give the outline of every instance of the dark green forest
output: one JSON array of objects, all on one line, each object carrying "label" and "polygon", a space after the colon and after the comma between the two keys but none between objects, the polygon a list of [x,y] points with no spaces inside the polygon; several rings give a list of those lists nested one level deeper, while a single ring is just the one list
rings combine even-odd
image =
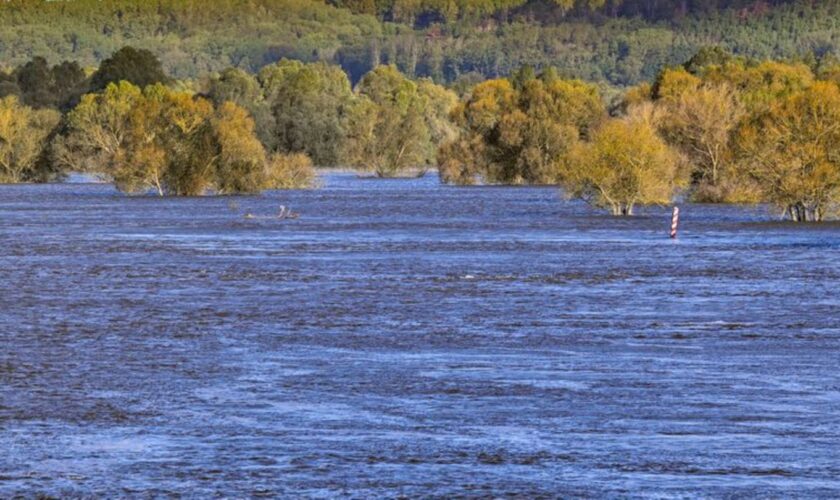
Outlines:
[{"label": "dark green forest", "polygon": [[40,55],[53,65],[65,60],[76,61],[84,68],[93,68],[126,44],[151,51],[162,61],[164,71],[176,79],[188,79],[234,66],[252,73],[283,58],[339,64],[350,76],[352,84],[378,64],[394,64],[409,77],[429,77],[439,83],[467,84],[508,74],[525,64],[540,68],[554,66],[562,76],[626,86],[653,79],[663,66],[682,63],[704,46],[717,45],[737,54],[758,59],[820,59],[839,55],[840,1],[652,0],[258,0],[75,0],[55,1],[13,0],[0,3],[0,60],[8,71]]}]

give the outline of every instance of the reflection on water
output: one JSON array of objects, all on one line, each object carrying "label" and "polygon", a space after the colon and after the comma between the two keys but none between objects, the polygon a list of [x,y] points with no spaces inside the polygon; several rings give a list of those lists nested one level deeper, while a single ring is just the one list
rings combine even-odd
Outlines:
[{"label": "reflection on water", "polygon": [[[362,180],[343,174],[328,176],[324,190],[238,198],[163,199],[121,197],[106,185],[0,186],[0,468],[0,495],[109,496],[131,495],[318,496],[584,495],[833,496],[840,494],[840,323],[840,226],[803,227],[774,223],[763,209],[686,205],[680,240],[668,240],[669,208],[649,208],[630,221],[605,217],[546,188],[442,188],[434,178],[399,181]],[[245,219],[242,214],[271,215],[281,203],[303,214],[299,220]]]}]

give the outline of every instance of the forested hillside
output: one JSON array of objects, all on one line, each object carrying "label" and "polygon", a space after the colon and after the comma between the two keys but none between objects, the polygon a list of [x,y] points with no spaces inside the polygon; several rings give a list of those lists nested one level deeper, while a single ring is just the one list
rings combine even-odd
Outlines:
[{"label": "forested hillside", "polygon": [[70,0],[62,1],[14,0],[0,3],[0,60],[8,70],[41,55],[53,64],[67,59],[92,68],[125,44],[150,50],[160,58],[167,73],[182,80],[233,66],[252,72],[283,58],[336,63],[345,68],[354,83],[377,63],[391,63],[410,76],[430,76],[437,82],[472,81],[507,75],[524,64],[556,67],[562,75],[624,86],[652,79],[663,66],[682,63],[703,46],[718,45],[738,54],[764,59],[802,58],[807,60],[840,54],[840,0],[786,2],[666,0],[421,0],[218,0]]}]

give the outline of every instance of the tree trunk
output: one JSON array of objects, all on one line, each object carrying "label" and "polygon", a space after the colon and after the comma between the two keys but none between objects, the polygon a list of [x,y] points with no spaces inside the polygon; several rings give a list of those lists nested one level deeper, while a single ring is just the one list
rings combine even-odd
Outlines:
[{"label": "tree trunk", "polygon": [[634,213],[634,203],[623,203],[617,202],[611,204],[611,211],[613,216],[632,216]]},{"label": "tree trunk", "polygon": [[823,219],[823,213],[819,205],[814,206],[812,205],[808,205],[802,202],[800,202],[789,205],[786,212],[793,222],[821,222]]},{"label": "tree trunk", "polygon": [[793,205],[789,205],[787,209],[788,215],[793,222],[799,222],[798,215],[799,215],[797,210],[795,206]]}]

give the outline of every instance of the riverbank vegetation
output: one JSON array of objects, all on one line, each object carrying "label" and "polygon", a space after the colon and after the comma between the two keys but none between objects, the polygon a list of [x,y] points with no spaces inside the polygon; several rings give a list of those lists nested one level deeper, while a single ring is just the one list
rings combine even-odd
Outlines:
[{"label": "riverbank vegetation", "polygon": [[[737,46],[738,56],[720,46],[700,48],[672,64],[662,55],[640,58],[622,35],[611,38],[625,65],[645,67],[636,76],[584,71],[586,63],[578,58],[572,72],[568,60],[586,52],[586,37],[608,26],[646,25],[688,32],[703,21],[722,26],[737,19],[738,29],[782,22],[807,30],[838,6],[793,2],[643,2],[523,1],[405,2],[401,0],[317,1],[268,0],[224,2],[213,9],[192,9],[189,0],[160,0],[154,9],[130,0],[4,3],[0,15],[37,55],[0,74],[0,182],[55,181],[72,171],[89,172],[110,180],[123,192],[180,195],[247,193],[312,185],[315,167],[346,166],[390,178],[437,167],[443,182],[453,184],[557,184],[568,194],[619,215],[631,215],[638,204],[665,204],[679,197],[701,202],[771,202],[794,221],[818,221],[834,213],[840,200],[840,159],[833,149],[840,139],[840,69],[830,28],[823,39],[786,45],[784,34],[775,38],[777,47],[804,49],[791,59],[750,58],[756,51]],[[192,62],[174,65],[171,52],[126,46],[102,56],[101,48],[129,33],[139,44],[153,33],[192,43],[206,27],[220,28],[221,15],[230,17],[212,49],[199,49]],[[225,46],[248,40],[262,48],[253,32],[237,40],[224,37],[258,27],[270,38],[284,25],[298,35],[286,48],[257,58],[229,59]],[[48,23],[60,33],[67,18],[79,21],[71,60],[55,60],[64,42],[41,47],[18,29]],[[473,35],[510,43],[513,56],[488,71],[467,65]],[[575,51],[554,53],[545,46],[536,52],[506,36],[511,29],[524,38],[576,26]],[[457,38],[458,56],[439,50],[434,57],[424,51],[451,43]],[[193,64],[211,52],[214,63],[195,71]],[[103,32],[87,40],[76,36],[93,25]],[[6,44],[2,53],[14,62],[19,45]],[[95,57],[85,52],[88,42],[98,47]],[[216,62],[227,58],[229,65],[216,71]],[[514,62],[537,61],[536,65],[509,66]]]},{"label": "riverbank vegetation", "polygon": [[836,211],[840,196],[840,159],[836,147],[840,138],[839,67],[830,64],[813,68],[797,62],[756,61],[735,57],[715,48],[703,50],[684,65],[663,69],[653,83],[632,87],[606,111],[597,88],[579,81],[558,80],[551,69],[535,76],[531,70],[523,70],[508,78],[482,82],[466,95],[452,115],[461,132],[458,138],[440,147],[440,170],[443,181],[462,185],[480,182],[524,184],[535,183],[557,183],[563,185],[567,194],[606,208],[616,215],[630,215],[636,204],[667,203],[680,193],[698,202],[773,203],[794,221],[817,221]]},{"label": "riverbank vegetation", "polygon": [[536,71],[527,65],[506,78],[482,81],[457,93],[428,79],[412,80],[393,66],[378,66],[352,87],[348,75],[335,65],[282,60],[251,74],[234,67],[193,81],[176,80],[165,74],[152,53],[125,47],[106,60],[103,67],[79,77],[76,63],[66,62],[51,66],[38,57],[5,76],[16,85],[0,102],[0,179],[5,182],[50,181],[73,171],[97,174],[127,193],[155,192],[161,195],[254,193],[265,189],[305,187],[314,183],[314,166],[350,166],[385,178],[438,166],[442,182],[454,184],[559,184],[568,196],[581,198],[616,215],[632,215],[637,204],[665,204],[680,196],[702,202],[763,202],[775,204],[793,221],[818,221],[834,213],[840,200],[840,156],[834,151],[840,137],[840,65],[825,63],[812,67],[800,62],[754,61],[714,48],[702,50],[683,65],[663,69],[653,81],[629,88],[617,98],[606,99],[598,85],[561,77],[552,67]]}]

